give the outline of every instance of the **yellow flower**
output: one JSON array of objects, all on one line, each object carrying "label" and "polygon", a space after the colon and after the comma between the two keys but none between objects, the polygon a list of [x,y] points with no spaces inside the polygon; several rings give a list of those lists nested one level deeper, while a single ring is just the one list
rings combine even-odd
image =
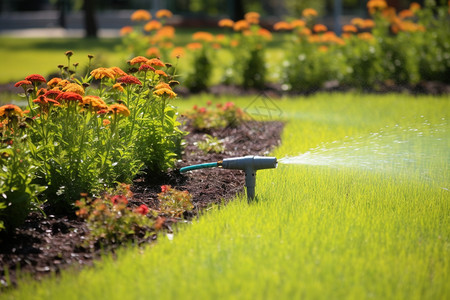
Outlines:
[{"label": "yellow flower", "polygon": [[170,89],[166,88],[160,88],[162,89],[158,89],[153,92],[154,95],[162,96],[166,95],[170,98],[173,98],[177,96],[177,94]]},{"label": "yellow flower", "polygon": [[115,72],[108,68],[101,67],[93,70],[92,70],[90,74],[96,79],[101,79],[105,77],[107,77],[113,79],[115,78]]},{"label": "yellow flower", "polygon": [[131,20],[134,21],[147,21],[151,19],[151,14],[147,10],[142,9],[135,11],[131,16]]},{"label": "yellow flower", "polygon": [[234,24],[234,22],[230,19],[222,19],[218,22],[218,26],[221,27],[228,27],[232,28]]},{"label": "yellow flower", "polygon": [[67,85],[71,83],[70,81],[66,80],[62,80],[57,83],[57,87],[61,89],[65,87]]},{"label": "yellow flower", "polygon": [[107,109],[108,107],[104,101],[99,97],[95,96],[85,96],[80,103],[81,106],[88,107],[93,110],[96,111],[103,109]]},{"label": "yellow flower", "polygon": [[84,91],[83,87],[75,83],[69,83],[69,84],[65,86],[62,90],[64,92],[72,92],[78,94],[82,96],[84,96],[85,91]]}]

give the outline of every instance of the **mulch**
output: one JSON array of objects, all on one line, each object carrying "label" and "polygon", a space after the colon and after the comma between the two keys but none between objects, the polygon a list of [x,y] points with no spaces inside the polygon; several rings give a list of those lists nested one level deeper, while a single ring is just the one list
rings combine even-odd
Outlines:
[{"label": "mulch", "polygon": [[[216,168],[197,170],[183,174],[179,174],[179,168],[189,165],[217,161],[224,158],[251,155],[266,155],[280,143],[280,137],[284,123],[275,121],[265,122],[250,121],[235,128],[229,128],[214,130],[207,132],[192,132],[185,137],[186,145],[184,152],[175,169],[163,174],[146,174],[138,176],[134,181],[132,188],[133,196],[129,203],[133,207],[144,204],[156,210],[158,206],[157,195],[161,190],[161,185],[170,185],[179,190],[188,190],[192,195],[195,208],[192,212],[184,214],[184,220],[167,218],[162,228],[170,233],[174,223],[185,222],[197,217],[207,208],[213,204],[224,205],[239,193],[244,193],[244,172],[237,170],[227,170]],[[107,249],[92,245],[88,246],[83,245],[89,231],[85,222],[73,216],[56,215],[49,213],[45,218],[41,213],[31,212],[24,225],[16,229],[14,233],[6,236],[0,236],[0,289],[13,287],[17,286],[18,278],[23,274],[30,276],[38,280],[50,274],[57,274],[66,267],[79,268],[92,265],[93,261],[100,258],[106,251],[113,254],[118,245]],[[195,142],[205,139],[205,134],[209,134],[222,140],[226,150],[221,154],[212,153],[205,153],[196,147]],[[157,241],[157,234],[137,240],[138,245]],[[185,131],[192,131],[188,126]]]}]

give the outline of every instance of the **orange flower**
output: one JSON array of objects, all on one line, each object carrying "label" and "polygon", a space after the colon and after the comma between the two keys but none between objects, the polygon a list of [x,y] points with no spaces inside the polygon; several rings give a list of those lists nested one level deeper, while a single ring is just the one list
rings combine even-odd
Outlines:
[{"label": "orange flower", "polygon": [[177,96],[177,94],[170,89],[166,88],[160,88],[162,89],[158,89],[153,92],[154,95],[163,96],[168,96],[169,98],[173,98]]},{"label": "orange flower", "polygon": [[134,21],[138,22],[139,21],[147,21],[151,19],[151,15],[149,11],[142,9],[140,9],[136,11],[131,15],[131,20]]},{"label": "orange flower", "polygon": [[366,19],[364,20],[363,21],[363,22],[360,27],[366,29],[373,28],[375,26],[375,22],[371,19]]},{"label": "orange flower", "polygon": [[414,12],[412,10],[406,9],[401,11],[400,11],[398,15],[401,19],[409,18],[414,17]]},{"label": "orange flower", "polygon": [[164,71],[160,70],[157,70],[156,69],[155,74],[157,74],[161,76],[167,77],[168,76]]},{"label": "orange flower", "polygon": [[62,93],[58,90],[51,90],[47,91],[44,95],[44,96],[49,98],[54,99],[60,94]]},{"label": "orange flower", "polygon": [[154,67],[165,67],[165,65],[160,59],[156,58],[153,58],[148,60],[147,59],[146,64],[148,64]]},{"label": "orange flower", "polygon": [[161,9],[156,12],[156,17],[161,19],[164,18],[171,18],[173,15],[171,11],[166,9]]},{"label": "orange flower", "polygon": [[160,57],[161,55],[159,49],[155,47],[149,47],[151,48],[147,49],[146,54],[148,57]]},{"label": "orange flower", "polygon": [[121,28],[120,31],[120,35],[123,36],[124,36],[132,32],[133,32],[133,28],[130,26],[125,26]]},{"label": "orange flower", "polygon": [[26,77],[25,76],[25,81],[26,80],[30,81],[34,83],[44,82],[44,83],[46,82],[45,78],[41,75],[37,74],[32,74],[30,75]]},{"label": "orange flower", "polygon": [[23,110],[22,112],[21,108],[16,105],[11,104],[7,104],[0,107],[0,117],[18,117],[23,115]]},{"label": "orange flower", "polygon": [[259,19],[260,17],[259,13],[255,12],[249,12],[244,15],[244,19],[250,24],[257,24],[259,23]]},{"label": "orange flower", "polygon": [[108,109],[108,113],[110,113],[116,115],[121,115],[125,117],[128,117],[130,114],[130,112],[126,106],[122,104],[111,104]]},{"label": "orange flower", "polygon": [[358,31],[356,27],[353,25],[345,25],[342,27],[342,31],[345,32],[350,33],[348,32],[355,33]]},{"label": "orange flower", "polygon": [[[59,88],[63,88],[67,85],[71,83],[70,81],[66,80],[62,80],[58,82],[57,87]],[[92,71],[91,74],[92,76]]]},{"label": "orange flower", "polygon": [[115,83],[112,88],[120,92],[124,92],[125,91],[124,88],[123,88],[121,83]]},{"label": "orange flower", "polygon": [[117,82],[131,85],[132,84],[142,85],[141,81],[137,78],[135,76],[129,75],[124,75],[126,76],[119,77],[117,80]]},{"label": "orange flower", "polygon": [[[111,69],[102,67],[92,70],[90,74],[96,79],[101,79],[105,77],[107,77],[113,79],[115,78],[115,74],[114,73]],[[61,82],[58,84],[59,85]]]},{"label": "orange flower", "polygon": [[102,122],[102,125],[106,127],[107,126],[111,123],[108,119],[104,119]]},{"label": "orange flower", "polygon": [[302,28],[299,33],[300,35],[307,36],[311,35],[311,31],[310,29],[305,27],[306,28]]},{"label": "orange flower", "polygon": [[32,85],[32,82],[28,80],[20,80],[22,81],[18,81],[17,84],[16,82],[14,86],[17,87],[23,86],[26,85]]},{"label": "orange flower", "polygon": [[62,79],[57,77],[53,78],[47,82],[47,87],[52,88],[58,85],[58,83],[62,81]]},{"label": "orange flower", "polygon": [[258,35],[262,37],[267,40],[271,40],[272,38],[272,34],[268,30],[264,28],[260,28],[259,30],[258,28]]},{"label": "orange flower", "polygon": [[163,39],[173,39],[175,35],[175,28],[171,26],[165,26],[158,30],[154,38],[155,38],[155,42],[156,41]]},{"label": "orange flower", "polygon": [[201,32],[197,32],[192,35],[193,40],[198,40],[208,42],[212,42],[214,40],[214,36],[210,33],[209,32],[205,32],[199,31]]},{"label": "orange flower", "polygon": [[385,0],[371,0],[367,3],[367,7],[368,9],[370,14],[374,14],[375,12],[385,10],[383,9],[387,8],[387,4]]},{"label": "orange flower", "polygon": [[[421,5],[420,4],[416,2],[412,2],[410,5],[409,9],[413,12],[415,12],[421,9]],[[448,4],[449,4],[450,7],[450,0]]]},{"label": "orange flower", "polygon": [[173,49],[170,55],[172,57],[181,57],[185,55],[185,52],[183,47],[177,47]]},{"label": "orange flower", "polygon": [[87,97],[83,97],[82,101],[80,103],[81,106],[85,106],[88,107],[94,111],[98,111],[103,109],[107,109],[108,107],[106,104],[100,97],[96,96],[85,96]]},{"label": "orange flower", "polygon": [[362,40],[365,40],[370,41],[374,39],[373,35],[371,33],[367,32],[362,32],[364,33],[360,33],[356,36]]},{"label": "orange flower", "polygon": [[115,66],[116,67],[112,67],[108,68],[113,72],[115,78],[122,76],[124,76],[128,74],[125,72],[120,68]]},{"label": "orange flower", "polygon": [[323,52],[324,53],[328,51],[328,47],[323,45],[319,47],[318,50],[319,52]]},{"label": "orange flower", "polygon": [[320,36],[315,34],[312,35],[308,37],[308,42],[311,43],[320,43],[322,40]]},{"label": "orange flower", "polygon": [[306,22],[305,21],[300,19],[295,19],[297,20],[293,20],[291,23],[291,25],[293,28],[302,27],[306,26]]},{"label": "orange flower", "polygon": [[162,24],[158,21],[156,20],[152,20],[145,24],[144,29],[146,31],[158,30],[158,29],[162,28]]},{"label": "orange flower", "polygon": [[328,30],[326,26],[322,24],[315,24],[313,27],[314,32],[320,33],[321,32],[326,32]]},{"label": "orange flower", "polygon": [[249,29],[250,25],[246,20],[240,20],[234,23],[233,29],[236,31],[243,31]]},{"label": "orange flower", "polygon": [[164,82],[160,82],[160,83],[156,85],[154,89],[156,90],[159,89],[163,88],[172,89],[169,84],[168,84]]},{"label": "orange flower", "polygon": [[232,28],[234,24],[234,22],[230,19],[222,19],[218,22],[218,26],[221,27],[227,27]]},{"label": "orange flower", "polygon": [[231,40],[230,42],[230,46],[233,47],[237,47],[239,45],[239,41],[237,40]]},{"label": "orange flower", "polygon": [[280,21],[280,22],[275,23],[273,27],[275,31],[285,30],[287,31],[292,29],[293,27],[292,25],[284,21]]},{"label": "orange flower", "polygon": [[194,43],[190,43],[185,46],[190,50],[197,50],[202,48],[203,46],[202,44],[197,42],[192,42]]},{"label": "orange flower", "polygon": [[318,15],[317,11],[315,9],[309,8],[307,8],[303,10],[302,15],[303,16],[307,18],[310,17],[314,17]]},{"label": "orange flower", "polygon": [[140,64],[145,63],[149,60],[145,57],[141,56],[137,56],[137,57],[132,58],[129,63],[132,65],[136,64]]},{"label": "orange flower", "polygon": [[364,19],[360,18],[354,18],[351,20],[351,24],[352,24],[356,26],[362,27],[362,26],[364,23]]}]

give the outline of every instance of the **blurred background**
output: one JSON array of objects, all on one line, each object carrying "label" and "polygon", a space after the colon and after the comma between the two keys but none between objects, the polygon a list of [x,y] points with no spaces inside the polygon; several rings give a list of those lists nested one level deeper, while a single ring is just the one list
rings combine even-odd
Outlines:
[{"label": "blurred background", "polygon": [[[100,33],[104,36],[118,36],[120,28],[129,24],[129,18],[132,12],[137,9],[146,9],[152,12],[165,8],[170,10],[174,13],[175,17],[171,19],[172,25],[179,25],[193,27],[217,27],[217,20],[228,17],[234,20],[242,19],[245,13],[249,11],[255,11],[261,14],[262,25],[268,27],[280,19],[288,17],[296,18],[301,16],[302,9],[313,8],[318,11],[322,19],[320,21],[338,33],[342,24],[347,22],[355,16],[367,17],[367,11],[366,7],[368,0],[242,0],[103,0],[1,0],[0,11],[0,34],[7,35],[31,35],[36,36],[36,31],[27,32],[23,29],[41,29],[56,28],[72,30],[64,34],[84,35],[94,37]],[[407,8],[412,1],[404,0],[391,0],[387,3],[398,10]],[[424,1],[413,1],[423,5]],[[52,34],[58,34],[54,30]]]}]

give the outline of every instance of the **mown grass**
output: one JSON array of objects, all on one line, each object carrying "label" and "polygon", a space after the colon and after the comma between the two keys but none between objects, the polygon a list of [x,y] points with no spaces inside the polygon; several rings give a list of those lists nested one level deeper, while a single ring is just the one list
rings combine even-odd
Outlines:
[{"label": "mown grass", "polygon": [[[302,299],[444,299],[449,296],[450,247],[448,148],[432,149],[423,145],[412,149],[430,153],[432,172],[443,174],[444,181],[423,180],[410,174],[410,170],[400,168],[395,172],[385,172],[382,165],[376,171],[356,168],[298,165],[281,165],[275,170],[259,171],[257,175],[258,202],[250,204],[241,196],[227,206],[207,213],[191,225],[182,227],[172,241],[161,235],[157,245],[142,250],[132,249],[121,251],[117,259],[107,256],[94,267],[78,272],[65,272],[57,279],[46,280],[41,283],[23,282],[19,289],[0,297],[7,299],[151,299]],[[373,96],[352,94],[342,95],[329,95],[321,94],[312,97],[289,99],[273,102],[280,108],[287,123],[281,145],[273,154],[280,158],[287,155],[294,156],[322,143],[331,143],[349,136],[365,135],[391,125],[418,127],[423,123],[422,115],[432,124],[446,124],[439,134],[448,139],[449,97],[414,97],[402,95]],[[182,102],[183,107],[205,103],[209,96]],[[251,103],[252,98],[242,98],[236,100],[243,107]]]}]

